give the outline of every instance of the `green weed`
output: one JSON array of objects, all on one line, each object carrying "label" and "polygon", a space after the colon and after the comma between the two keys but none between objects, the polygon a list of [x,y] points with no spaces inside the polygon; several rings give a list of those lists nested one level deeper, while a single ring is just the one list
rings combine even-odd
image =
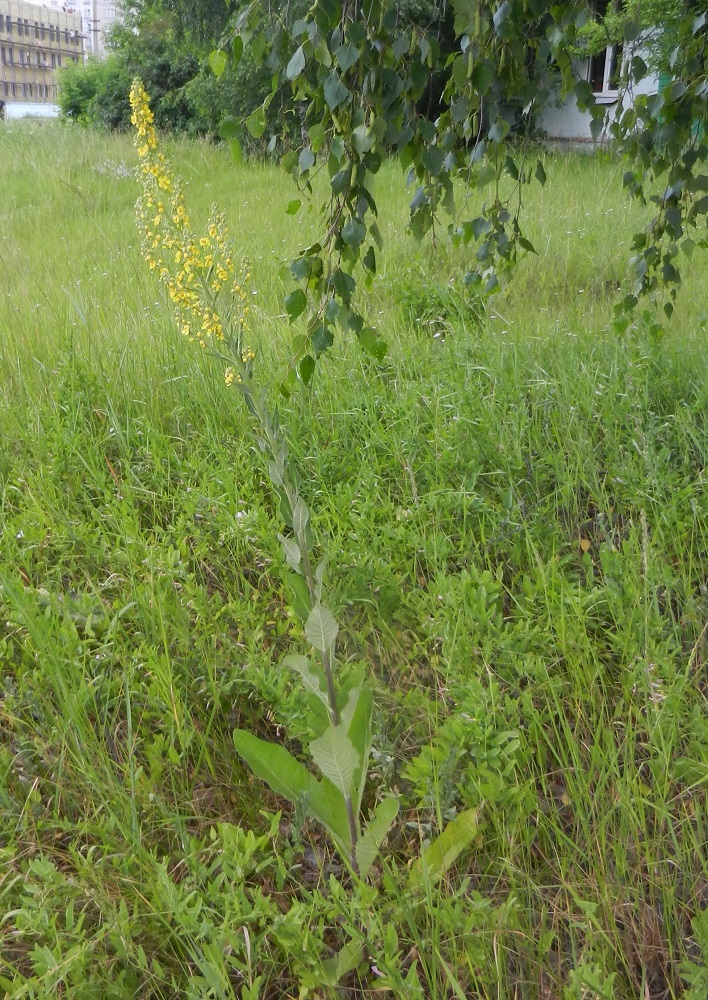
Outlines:
[{"label": "green weed", "polygon": [[[697,257],[663,341],[637,328],[620,339],[608,331],[637,207],[623,202],[619,172],[609,159],[547,156],[548,192],[529,205],[538,258],[525,258],[512,282],[471,325],[450,309],[443,339],[416,334],[402,308],[408,291],[418,304],[460,270],[457,249],[432,257],[399,228],[407,197],[393,163],[377,179],[382,231],[391,241],[365,305],[390,345],[386,364],[376,365],[339,340],[308,390],[282,402],[303,497],[327,559],[343,671],[372,664],[375,701],[370,777],[361,807],[364,817],[393,789],[400,813],[368,886],[353,880],[302,809],[291,808],[242,768],[231,735],[239,727],[299,754],[310,733],[297,688],[281,659],[310,647],[284,576],[286,561],[272,527],[277,501],[254,453],[240,404],[214,360],[182,343],[135,245],[130,140],[28,123],[10,123],[0,136],[3,289],[0,298],[0,678],[0,987],[9,997],[330,997],[385,990],[399,997],[702,997],[706,959],[708,721],[706,699],[708,517],[704,271]],[[173,149],[198,214],[221,202],[240,246],[253,262],[254,308],[264,331],[264,362],[275,374],[294,332],[281,317],[278,263],[317,232],[315,212],[288,217],[289,183],[269,166],[233,167],[222,149],[178,142]],[[458,817],[467,817],[472,844],[443,867],[415,867],[422,850]]]}]

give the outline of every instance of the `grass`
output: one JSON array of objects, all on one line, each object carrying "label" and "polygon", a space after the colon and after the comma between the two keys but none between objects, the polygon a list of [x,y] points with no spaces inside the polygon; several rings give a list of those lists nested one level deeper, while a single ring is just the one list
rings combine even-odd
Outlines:
[{"label": "grass", "polygon": [[[335,997],[644,998],[705,997],[708,927],[706,642],[708,535],[704,263],[694,257],[666,338],[607,332],[640,209],[623,201],[620,168],[608,158],[546,156],[547,188],[529,192],[528,232],[540,255],[522,260],[512,283],[483,310],[459,289],[465,264],[460,252],[416,246],[405,234],[406,194],[392,165],[376,189],[388,247],[366,305],[390,344],[387,364],[377,368],[341,339],[322,363],[311,392],[282,405],[331,576],[345,664],[369,663],[378,695],[371,797],[393,788],[402,808],[372,886],[350,886],[320,836],[241,767],[229,735],[236,724],[296,747],[306,728],[301,704],[279,659],[307,645],[285,587],[273,505],[240,405],[211,359],[181,341],[135,244],[133,154],[129,138],[15,122],[0,132],[1,215],[0,536],[0,986],[8,997]],[[224,152],[202,144],[172,144],[192,212],[204,218],[213,199],[226,208],[236,240],[252,261],[264,365],[276,370],[292,332],[282,319],[280,263],[317,231],[317,211],[286,216],[291,182],[269,166],[234,167]],[[423,844],[461,810],[481,808],[478,841],[437,886],[413,887],[408,872]],[[365,941],[369,961],[334,987],[329,960],[343,944]]]}]

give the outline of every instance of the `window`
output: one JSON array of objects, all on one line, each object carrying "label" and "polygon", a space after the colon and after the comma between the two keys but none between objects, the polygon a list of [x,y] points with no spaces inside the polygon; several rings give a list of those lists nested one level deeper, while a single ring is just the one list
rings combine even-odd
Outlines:
[{"label": "window", "polygon": [[[622,55],[623,49],[621,44],[611,44],[590,58],[588,79],[596,96],[605,96],[612,97],[618,93],[622,63]],[[594,9],[595,20],[602,20],[607,14],[617,9],[617,3],[612,0],[595,0]]]},{"label": "window", "polygon": [[6,17],[5,21],[6,27],[5,29],[7,34],[12,34],[12,23],[10,15],[6,15]]},{"label": "window", "polygon": [[69,32],[68,28],[65,28],[64,33],[64,40],[66,45],[70,44],[69,43]]},{"label": "window", "polygon": [[38,22],[34,22],[34,36],[36,40],[40,37],[40,27]]},{"label": "window", "polygon": [[51,64],[54,69],[56,66],[56,55],[52,52],[51,59]]},{"label": "window", "polygon": [[40,26],[41,40],[45,40],[45,26],[42,22]]}]

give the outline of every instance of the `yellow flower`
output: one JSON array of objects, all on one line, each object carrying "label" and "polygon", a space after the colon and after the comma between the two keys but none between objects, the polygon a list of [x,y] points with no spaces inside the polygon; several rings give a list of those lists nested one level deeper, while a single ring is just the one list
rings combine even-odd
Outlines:
[{"label": "yellow flower", "polygon": [[[180,182],[172,173],[166,157],[160,150],[147,94],[141,82],[135,80],[130,93],[131,119],[136,131],[136,147],[139,160],[142,194],[137,207],[137,217],[142,233],[142,250],[150,270],[157,273],[174,305],[181,333],[204,348],[209,340],[225,340],[229,331],[235,337],[247,328],[244,285],[250,280],[250,272],[244,264],[238,271],[233,262],[233,252],[224,215],[216,206],[212,206],[205,235],[199,236],[191,231]],[[246,365],[254,359],[256,353],[249,348],[241,352],[241,361]],[[226,384],[241,380],[234,372]]]}]

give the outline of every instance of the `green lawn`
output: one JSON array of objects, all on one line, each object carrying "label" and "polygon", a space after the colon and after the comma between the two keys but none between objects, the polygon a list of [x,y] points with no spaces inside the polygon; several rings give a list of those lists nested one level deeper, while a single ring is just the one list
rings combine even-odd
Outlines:
[{"label": "green lawn", "polygon": [[[665,338],[611,332],[612,313],[642,210],[623,198],[620,166],[609,158],[545,155],[547,186],[528,191],[528,234],[535,246],[504,291],[483,304],[463,290],[463,251],[417,245],[405,232],[407,194],[397,166],[387,165],[376,188],[386,248],[365,309],[390,346],[380,366],[341,337],[319,366],[312,387],[280,403],[317,539],[327,558],[330,601],[341,625],[338,649],[344,675],[366,663],[375,688],[375,736],[366,809],[391,790],[401,803],[398,818],[368,885],[352,882],[319,829],[243,769],[231,736],[237,725],[298,751],[308,736],[307,712],[282,656],[309,648],[285,581],[276,505],[238,393],[224,385],[222,364],[180,338],[163,294],[142,260],[133,214],[138,188],[132,139],[22,121],[0,131],[0,916],[0,991],[12,998],[322,998],[370,996],[536,1000],[704,1000],[708,992],[708,638],[708,386],[706,264],[694,256]],[[284,319],[281,264],[319,233],[318,207],[287,216],[292,182],[269,165],[234,166],[225,152],[204,143],[169,143],[191,213],[204,220],[212,200],[226,208],[233,238],[252,264],[259,369],[276,377],[293,334]],[[419,885],[409,872],[425,844],[463,810],[479,808],[478,838],[437,883]],[[366,941],[359,966],[334,985],[336,960]]]}]

